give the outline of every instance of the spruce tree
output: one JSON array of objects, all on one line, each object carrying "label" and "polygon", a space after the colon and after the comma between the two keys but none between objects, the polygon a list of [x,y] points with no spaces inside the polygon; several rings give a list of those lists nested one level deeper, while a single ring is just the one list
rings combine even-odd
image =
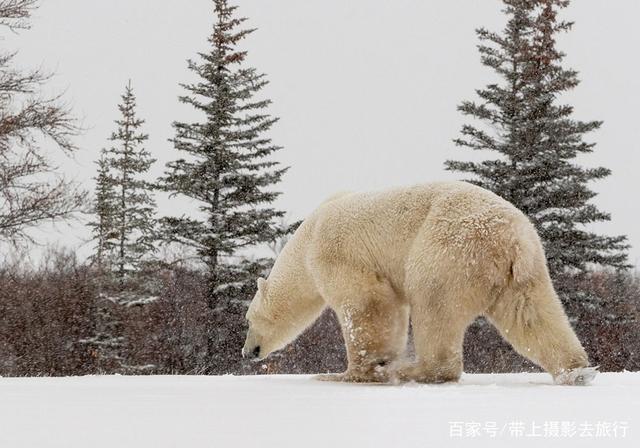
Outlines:
[{"label": "spruce tree", "polygon": [[103,213],[99,220],[104,227],[104,249],[108,249],[114,274],[120,283],[124,284],[128,277],[139,273],[142,265],[155,250],[154,243],[156,239],[155,204],[152,194],[153,185],[143,178],[155,160],[143,146],[149,137],[140,130],[145,121],[137,117],[135,96],[130,81],[122,97],[122,101],[118,108],[122,117],[116,121],[117,129],[111,136],[112,147],[103,153],[104,158],[98,176],[96,211]]},{"label": "spruce tree", "polygon": [[271,241],[284,234],[277,222],[284,214],[270,206],[279,194],[273,188],[287,170],[268,157],[279,149],[266,134],[278,119],[265,112],[271,101],[256,97],[268,82],[264,75],[245,65],[246,52],[237,48],[241,41],[254,30],[240,27],[246,19],[235,17],[236,6],[229,6],[226,0],[214,0],[215,24],[208,40],[210,47],[206,53],[200,53],[198,61],[190,60],[188,65],[197,77],[197,82],[181,85],[187,92],[179,100],[196,110],[202,117],[201,122],[176,122],[173,144],[185,157],[168,163],[166,173],[161,183],[163,189],[196,202],[201,212],[199,216],[164,218],[167,239],[194,248],[207,269],[207,304],[211,312],[207,348],[206,371],[220,370],[228,340],[239,328],[225,328],[224,313],[235,303],[247,299],[247,291],[254,289],[256,273],[268,268],[269,260],[260,259],[252,262],[241,259],[246,250]]},{"label": "spruce tree", "polygon": [[100,158],[96,163],[98,167],[97,175],[94,179],[96,184],[93,213],[95,214],[95,221],[90,222],[89,226],[92,230],[94,240],[96,243],[95,255],[91,258],[101,271],[109,264],[110,259],[115,247],[115,241],[116,237],[115,233],[114,216],[116,198],[115,187],[115,179],[112,177],[106,152],[103,148]]},{"label": "spruce tree", "polygon": [[455,142],[458,146],[495,153],[497,157],[480,162],[462,161],[446,161],[446,169],[472,174],[471,182],[497,193],[527,214],[536,227],[544,244],[552,278],[586,272],[592,264],[621,268],[627,268],[626,236],[608,237],[587,230],[587,224],[609,220],[610,216],[589,202],[596,194],[588,186],[588,182],[609,176],[610,170],[602,167],[589,168],[581,167],[576,159],[580,154],[592,152],[595,144],[583,140],[586,134],[601,127],[601,121],[582,122],[573,118],[573,107],[560,102],[561,95],[579,85],[577,72],[561,66],[565,55],[556,48],[556,36],[570,30],[573,24],[558,19],[558,12],[570,4],[565,0],[503,0],[508,21],[503,33],[495,33],[482,28],[476,31],[482,44],[478,46],[482,62],[497,74],[501,81],[478,91],[479,102],[465,101],[458,108],[464,115],[476,119],[477,125],[465,125]]},{"label": "spruce tree", "polygon": [[93,309],[92,336],[78,341],[80,344],[84,344],[90,348],[90,352],[95,359],[96,366],[99,373],[113,373],[119,371],[124,367],[125,359],[123,355],[125,351],[126,343],[123,333],[122,322],[117,316],[118,304],[112,301],[110,296],[102,293],[97,296]]},{"label": "spruce tree", "polygon": [[97,172],[94,203],[95,220],[89,224],[96,244],[93,260],[97,267],[96,281],[98,293],[95,309],[94,336],[80,341],[93,347],[100,371],[111,372],[123,369],[128,370],[139,368],[128,363],[126,354],[127,342],[122,333],[122,323],[119,316],[125,307],[146,303],[155,299],[145,282],[145,266],[155,249],[154,244],[156,237],[155,202],[151,195],[152,184],[143,179],[154,161],[143,145],[149,137],[140,131],[144,121],[137,117],[135,96],[130,81],[118,107],[121,117],[116,121],[117,129],[111,136],[112,147],[101,151]]},{"label": "spruce tree", "polygon": [[120,334],[120,322],[113,313],[113,304],[105,290],[112,281],[111,270],[112,255],[115,248],[115,228],[113,220],[116,199],[115,186],[115,180],[112,176],[106,150],[102,149],[100,157],[96,163],[98,167],[97,174],[94,179],[96,184],[93,208],[95,220],[89,223],[96,245],[95,252],[91,258],[97,274],[94,278],[98,294],[93,307],[93,315],[92,336],[78,341],[90,347],[95,360],[98,372],[112,372],[118,369],[122,360],[121,352],[124,340]]}]

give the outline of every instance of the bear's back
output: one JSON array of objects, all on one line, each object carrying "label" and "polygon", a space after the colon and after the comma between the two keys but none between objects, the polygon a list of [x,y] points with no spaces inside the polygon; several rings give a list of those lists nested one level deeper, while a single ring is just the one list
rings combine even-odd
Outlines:
[{"label": "bear's back", "polygon": [[[479,224],[496,225],[495,229],[508,229],[516,221],[526,224],[527,219],[511,204],[489,191],[467,183],[454,181],[430,183],[376,192],[354,193],[341,193],[320,205],[305,222],[301,230],[309,256],[318,262],[359,266],[393,277],[404,275],[406,260],[416,243],[425,237],[424,232],[439,238],[446,244],[452,244],[475,232],[482,236],[483,227],[473,227]],[[499,237],[498,233],[485,235],[488,239]]]}]

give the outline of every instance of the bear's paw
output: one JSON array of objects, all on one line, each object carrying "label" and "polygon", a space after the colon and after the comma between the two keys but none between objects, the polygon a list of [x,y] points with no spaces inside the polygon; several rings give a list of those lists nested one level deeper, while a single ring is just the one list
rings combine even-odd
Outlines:
[{"label": "bear's paw", "polygon": [[571,369],[563,372],[556,376],[554,380],[555,383],[561,385],[589,385],[594,379],[598,372],[598,366],[593,367],[583,367]]}]

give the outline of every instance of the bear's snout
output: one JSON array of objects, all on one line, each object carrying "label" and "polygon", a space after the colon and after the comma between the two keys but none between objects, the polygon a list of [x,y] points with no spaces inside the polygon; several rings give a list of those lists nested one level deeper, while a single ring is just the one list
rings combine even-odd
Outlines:
[{"label": "bear's snout", "polygon": [[260,359],[261,349],[260,339],[254,330],[250,328],[248,332],[246,340],[244,346],[242,350],[242,354],[243,358],[254,359]]},{"label": "bear's snout", "polygon": [[261,348],[259,345],[252,348],[254,349],[249,349],[245,347],[242,351],[242,355],[244,358],[253,359],[260,358],[260,352]]}]

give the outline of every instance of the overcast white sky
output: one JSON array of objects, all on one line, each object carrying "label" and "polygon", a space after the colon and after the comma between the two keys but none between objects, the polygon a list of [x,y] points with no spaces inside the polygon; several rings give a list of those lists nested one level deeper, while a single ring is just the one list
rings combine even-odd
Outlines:
[{"label": "overcast white sky", "polygon": [[[491,79],[491,73],[479,63],[474,30],[478,25],[500,30],[503,23],[500,0],[315,0],[236,0],[241,12],[257,30],[245,43],[251,65],[268,74],[271,83],[265,92],[274,102],[271,112],[282,119],[271,133],[275,142],[286,147],[276,157],[291,168],[280,187],[283,194],[278,205],[289,212],[290,220],[302,218],[327,196],[338,190],[364,190],[461,177],[443,170],[444,159],[469,157],[470,151],[457,148],[451,143],[465,120],[455,109],[460,100],[473,98],[474,91]],[[117,101],[127,81],[131,77],[138,96],[140,114],[147,120],[148,147],[159,160],[153,173],[161,173],[165,162],[177,156],[168,140],[172,135],[171,121],[192,117],[190,110],[178,104],[179,83],[192,79],[184,61],[205,49],[213,18],[211,0],[170,1],[166,0],[44,0],[35,15],[32,30],[4,39],[3,46],[20,50],[18,62],[24,67],[41,66],[58,73],[51,87],[63,90],[88,130],[77,140],[82,149],[73,162],[63,162],[64,169],[91,188],[95,159],[113,128]],[[583,83],[565,99],[576,106],[576,118],[605,120],[603,128],[591,136],[598,144],[596,152],[583,160],[586,165],[605,165],[613,170],[613,176],[592,186],[600,193],[595,202],[613,216],[612,222],[594,227],[600,232],[629,235],[633,247],[631,259],[636,264],[640,255],[640,230],[636,192],[640,184],[640,127],[638,123],[640,33],[637,28],[640,6],[638,0],[578,0],[566,11],[565,17],[576,21],[576,28],[559,43],[568,54],[567,65],[580,71]],[[80,224],[51,233],[49,239],[80,247],[88,234]],[[161,214],[190,207],[183,200],[159,198]]]}]

